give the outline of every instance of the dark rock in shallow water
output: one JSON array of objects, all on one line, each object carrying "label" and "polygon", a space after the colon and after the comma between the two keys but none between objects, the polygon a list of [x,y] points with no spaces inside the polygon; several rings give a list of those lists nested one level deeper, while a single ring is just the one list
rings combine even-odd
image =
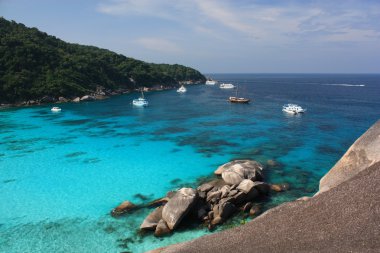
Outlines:
[{"label": "dark rock in shallow water", "polygon": [[147,204],[148,207],[161,206],[167,203],[168,202],[170,198],[166,197],[162,197],[164,198],[157,199],[152,201]]},{"label": "dark rock in shallow water", "polygon": [[163,209],[162,215],[163,219],[167,224],[170,229],[171,230],[175,229],[184,217],[190,210],[196,201],[198,196],[197,191],[191,188],[182,188],[170,199]]},{"label": "dark rock in shallow water", "polygon": [[222,219],[226,219],[230,217],[236,210],[237,209],[235,205],[229,202],[225,202],[219,205],[219,214]]},{"label": "dark rock in shallow water", "polygon": [[143,201],[145,201],[151,198],[147,196],[139,193],[136,194],[132,197],[137,198],[138,198]]},{"label": "dark rock in shallow water", "polygon": [[248,202],[240,209],[244,212],[249,212],[251,208],[253,205],[253,203],[252,202]]},{"label": "dark rock in shallow water", "polygon": [[171,233],[171,231],[166,222],[162,219],[158,222],[158,223],[155,230],[154,234],[156,237],[160,237]]},{"label": "dark rock in shallow water", "polygon": [[111,211],[111,215],[114,217],[117,217],[133,210],[136,208],[136,205],[129,201],[125,201],[121,203],[121,204]]},{"label": "dark rock in shallow water", "polygon": [[211,230],[217,225],[222,223],[223,221],[223,220],[221,216],[217,216],[213,218],[210,224],[211,226],[208,228]]},{"label": "dark rock in shallow water", "polygon": [[159,206],[161,207],[158,207],[146,217],[142,224],[141,223],[140,229],[147,230],[154,230],[159,222],[162,218],[162,214],[163,206]]},{"label": "dark rock in shallow water", "polygon": [[251,217],[259,215],[261,213],[261,209],[259,205],[253,205],[249,210],[249,214]]},{"label": "dark rock in shallow water", "polygon": [[242,204],[246,201],[247,197],[247,194],[243,192],[238,192],[237,194],[231,197],[228,197],[231,199],[227,200],[234,204],[238,206]]},{"label": "dark rock in shallow water", "polygon": [[270,189],[270,185],[266,183],[259,181],[255,181],[254,184],[254,188],[258,190],[261,194],[267,195],[269,193]]},{"label": "dark rock in shallow water", "polygon": [[272,184],[270,187],[271,190],[278,192],[282,192],[290,189],[290,185],[287,183],[282,183],[280,184]]}]

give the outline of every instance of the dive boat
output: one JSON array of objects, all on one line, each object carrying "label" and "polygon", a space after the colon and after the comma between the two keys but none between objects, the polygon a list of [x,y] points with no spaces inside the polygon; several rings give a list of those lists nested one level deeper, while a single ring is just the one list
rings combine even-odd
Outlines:
[{"label": "dive boat", "polygon": [[61,108],[59,107],[52,107],[51,110],[53,112],[61,112]]},{"label": "dive boat", "polygon": [[223,89],[232,89],[236,87],[232,84],[230,83],[222,83],[221,85],[220,83],[220,88]]},{"label": "dive boat", "polygon": [[283,107],[282,111],[287,113],[294,114],[302,113],[306,112],[306,109],[304,109],[300,106],[296,104],[285,104]]},{"label": "dive boat", "polygon": [[187,88],[186,90],[185,86],[182,85],[178,90],[177,88],[177,92],[179,93],[183,93],[187,92]]},{"label": "dive boat", "polygon": [[215,85],[217,82],[218,81],[212,80],[206,80],[205,84],[208,85]]},{"label": "dive boat", "polygon": [[246,98],[238,97],[238,86],[236,89],[236,94],[233,98],[233,96],[229,97],[229,101],[232,103],[249,103],[250,101],[250,99]]},{"label": "dive boat", "polygon": [[135,106],[140,107],[144,107],[148,106],[148,102],[144,97],[143,91],[141,89],[141,97],[140,97],[137,99],[133,99],[132,104]]}]

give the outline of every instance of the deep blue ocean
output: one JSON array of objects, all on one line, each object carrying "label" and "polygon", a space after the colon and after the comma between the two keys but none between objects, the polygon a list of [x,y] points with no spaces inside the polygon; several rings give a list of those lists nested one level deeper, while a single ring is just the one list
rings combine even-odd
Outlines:
[{"label": "deep blue ocean", "polygon": [[[140,252],[209,234],[208,229],[196,224],[189,229],[181,228],[171,236],[157,239],[152,234],[139,234],[138,229],[144,218],[151,210],[143,209],[119,219],[110,217],[109,211],[125,199],[141,204],[165,195],[167,191],[184,186],[196,186],[199,181],[211,176],[218,166],[233,159],[244,158],[256,160],[266,165],[270,159],[276,162],[276,166],[267,167],[265,180],[273,183],[288,182],[291,187],[287,192],[274,194],[262,204],[264,209],[307,195],[313,195],[318,189],[318,181],[335,163],[358,137],[380,118],[380,75],[344,74],[208,74],[220,82],[230,82],[239,86],[239,95],[253,99],[251,104],[230,104],[226,99],[236,93],[232,90],[223,90],[216,86],[199,85],[189,86],[186,94],[178,94],[175,90],[145,93],[150,105],[146,108],[134,108],[130,102],[140,94],[132,93],[94,102],[61,104],[62,113],[52,113],[49,105],[0,110],[0,252]],[[296,103],[308,109],[304,115],[288,115],[280,111],[284,103]],[[217,230],[224,229],[246,221],[239,216]]]}]

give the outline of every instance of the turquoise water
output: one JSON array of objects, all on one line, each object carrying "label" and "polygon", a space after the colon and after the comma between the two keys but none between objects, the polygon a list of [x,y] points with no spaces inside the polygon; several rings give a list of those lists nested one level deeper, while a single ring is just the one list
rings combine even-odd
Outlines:
[{"label": "turquoise water", "polygon": [[[61,105],[62,113],[51,113],[49,105],[25,108],[0,110],[0,252],[139,252],[190,239],[209,233],[205,228],[197,225],[189,229],[181,229],[170,237],[160,238],[138,233],[138,228],[149,210],[140,210],[123,218],[115,219],[109,216],[109,211],[125,199],[138,203],[144,203],[164,195],[170,190],[185,186],[194,186],[200,178],[209,177],[217,166],[236,158],[254,159],[266,164],[270,158],[279,164],[266,170],[267,182],[290,182],[291,191],[274,195],[263,203],[265,208],[317,192],[319,178],[329,170],[351,144],[358,137],[380,117],[380,75],[340,75],[220,74],[211,76],[218,80],[238,84],[241,95],[254,99],[250,105],[229,104],[226,99],[235,92],[202,85],[189,87],[187,94],[178,94],[174,90],[145,94],[151,106],[144,108],[133,108],[130,101],[139,94],[130,94],[90,103],[69,103]],[[281,112],[282,105],[289,102],[297,103],[308,109],[305,115],[287,115]]]}]

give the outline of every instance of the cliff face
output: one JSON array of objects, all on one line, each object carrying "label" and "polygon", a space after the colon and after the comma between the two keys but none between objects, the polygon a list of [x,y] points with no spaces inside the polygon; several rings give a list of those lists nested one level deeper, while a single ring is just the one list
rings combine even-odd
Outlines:
[{"label": "cliff face", "polygon": [[321,181],[321,191],[316,196],[284,204],[270,210],[246,225],[219,233],[199,238],[195,240],[152,251],[165,253],[196,252],[326,252],[380,252],[380,195],[380,163],[379,159],[380,147],[380,120],[356,141],[342,158]]},{"label": "cliff face", "polygon": [[346,181],[354,176],[359,172],[366,169],[372,165],[380,161],[380,120],[375,124],[352,145],[344,155],[328,173],[320,180],[319,193],[323,192],[335,187],[341,183]]}]

